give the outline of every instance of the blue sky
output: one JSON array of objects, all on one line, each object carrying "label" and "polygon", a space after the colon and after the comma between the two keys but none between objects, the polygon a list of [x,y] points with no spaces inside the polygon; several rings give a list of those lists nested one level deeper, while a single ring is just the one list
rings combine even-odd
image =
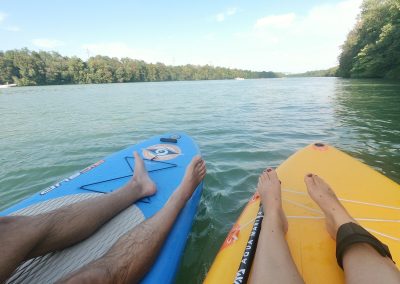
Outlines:
[{"label": "blue sky", "polygon": [[337,64],[340,46],[355,23],[361,0],[293,0],[235,1],[213,0],[191,1],[129,1],[115,0],[111,1],[73,0],[68,1],[54,0],[31,1],[25,0],[0,0],[0,50],[5,50],[26,47],[35,50],[54,50],[68,56],[76,55],[86,60],[88,56],[99,54],[115,57],[129,57],[144,60],[148,62],[161,62],[174,65],[187,64],[209,64],[220,66],[256,70],[269,70],[285,72],[300,72],[310,70],[329,68]]}]

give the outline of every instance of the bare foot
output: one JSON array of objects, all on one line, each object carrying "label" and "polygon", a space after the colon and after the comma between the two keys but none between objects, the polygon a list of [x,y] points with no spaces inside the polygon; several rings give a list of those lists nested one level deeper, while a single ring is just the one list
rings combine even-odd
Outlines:
[{"label": "bare foot", "polygon": [[287,234],[288,228],[288,224],[287,219],[282,207],[281,192],[281,186],[280,181],[277,174],[275,170],[271,168],[269,168],[260,175],[257,187],[257,190],[261,196],[261,200],[265,215],[277,216],[282,225],[283,232]]},{"label": "bare foot", "polygon": [[146,169],[143,161],[136,151],[133,154],[135,161],[134,174],[131,181],[132,187],[137,186],[140,192],[140,198],[153,195],[156,193],[156,187],[155,183],[151,180]]},{"label": "bare foot", "polygon": [[312,174],[307,174],[304,179],[307,186],[308,192],[311,197],[318,205],[321,208],[325,215],[327,231],[333,239],[336,239],[336,234],[338,229],[341,225],[346,223],[351,222],[357,223],[350,215],[342,205],[332,189],[330,187],[323,179],[316,175]]},{"label": "bare foot", "polygon": [[185,175],[181,183],[178,188],[179,192],[183,193],[183,197],[187,200],[191,197],[194,191],[202,180],[203,180],[206,174],[206,166],[204,161],[199,154],[192,159],[186,170]]}]

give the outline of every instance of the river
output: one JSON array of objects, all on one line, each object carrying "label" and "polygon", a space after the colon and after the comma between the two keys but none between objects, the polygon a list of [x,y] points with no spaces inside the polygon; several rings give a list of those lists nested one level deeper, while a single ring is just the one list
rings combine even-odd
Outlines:
[{"label": "river", "polygon": [[137,83],[94,85],[51,86],[0,89],[0,210],[68,176],[105,156],[156,134],[173,131],[184,131],[196,140],[207,163],[208,173],[202,198],[177,279],[178,283],[200,283],[231,226],[254,191],[258,175],[266,166],[276,166],[297,150],[315,141],[327,142],[364,162],[395,181],[400,183],[400,83],[370,80],[349,80],[334,78],[284,78],[279,79]]}]

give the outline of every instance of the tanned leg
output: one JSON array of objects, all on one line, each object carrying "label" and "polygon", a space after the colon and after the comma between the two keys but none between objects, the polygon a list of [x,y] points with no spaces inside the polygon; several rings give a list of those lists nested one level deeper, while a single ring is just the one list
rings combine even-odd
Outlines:
[{"label": "tanned leg", "polygon": [[261,230],[257,245],[257,249],[253,265],[253,270],[251,278],[251,283],[304,283],[292,258],[285,236],[288,229],[288,225],[286,217],[283,211],[281,197],[281,188],[279,179],[275,170],[269,168],[260,175],[257,189],[261,197],[261,201],[264,211],[264,217],[262,223]]},{"label": "tanned leg", "polygon": [[[359,283],[367,284],[371,283],[400,283],[400,272],[392,261],[387,257],[383,257],[374,249],[369,245],[365,243],[358,243],[351,246],[345,251],[343,259],[343,264],[345,275],[346,283],[352,284]],[[316,175],[308,174],[304,179],[311,197],[321,208],[325,215],[327,231],[334,240],[340,226],[346,223],[352,222],[357,223],[350,215],[339,201],[334,192],[324,180]]]},{"label": "tanned leg", "polygon": [[134,152],[135,164],[134,175],[130,181],[121,188],[109,194],[87,200],[63,207],[47,213],[33,216],[12,216],[0,217],[0,283],[4,282],[22,261],[54,251],[63,249],[83,240],[90,236],[101,226],[117,214],[141,198],[155,194],[156,190],[155,184],[149,178],[142,159]]},{"label": "tanned leg", "polygon": [[154,215],[125,234],[119,239],[103,257],[83,267],[72,275],[60,281],[62,283],[136,283],[148,272],[155,259],[178,215],[198,185],[204,177],[206,173],[206,169],[204,161],[197,155],[192,161],[186,170],[184,178],[182,182],[161,210]]}]

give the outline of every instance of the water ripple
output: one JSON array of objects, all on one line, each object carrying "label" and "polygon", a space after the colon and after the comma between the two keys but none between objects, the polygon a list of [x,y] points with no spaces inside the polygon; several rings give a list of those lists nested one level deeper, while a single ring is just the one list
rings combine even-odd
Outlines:
[{"label": "water ripple", "polygon": [[203,194],[177,279],[177,283],[197,283],[201,282],[225,237],[249,198],[254,192],[258,175],[266,166],[277,166],[296,150],[316,141],[323,141],[331,144],[361,160],[396,181],[400,180],[400,84],[391,82],[367,80],[347,80],[331,78],[295,78],[234,81],[173,82],[153,83],[67,86],[29,87],[0,90],[0,110],[1,116],[0,133],[0,210],[62,179],[111,153],[157,134],[172,131],[185,131],[198,142],[208,167]]}]

